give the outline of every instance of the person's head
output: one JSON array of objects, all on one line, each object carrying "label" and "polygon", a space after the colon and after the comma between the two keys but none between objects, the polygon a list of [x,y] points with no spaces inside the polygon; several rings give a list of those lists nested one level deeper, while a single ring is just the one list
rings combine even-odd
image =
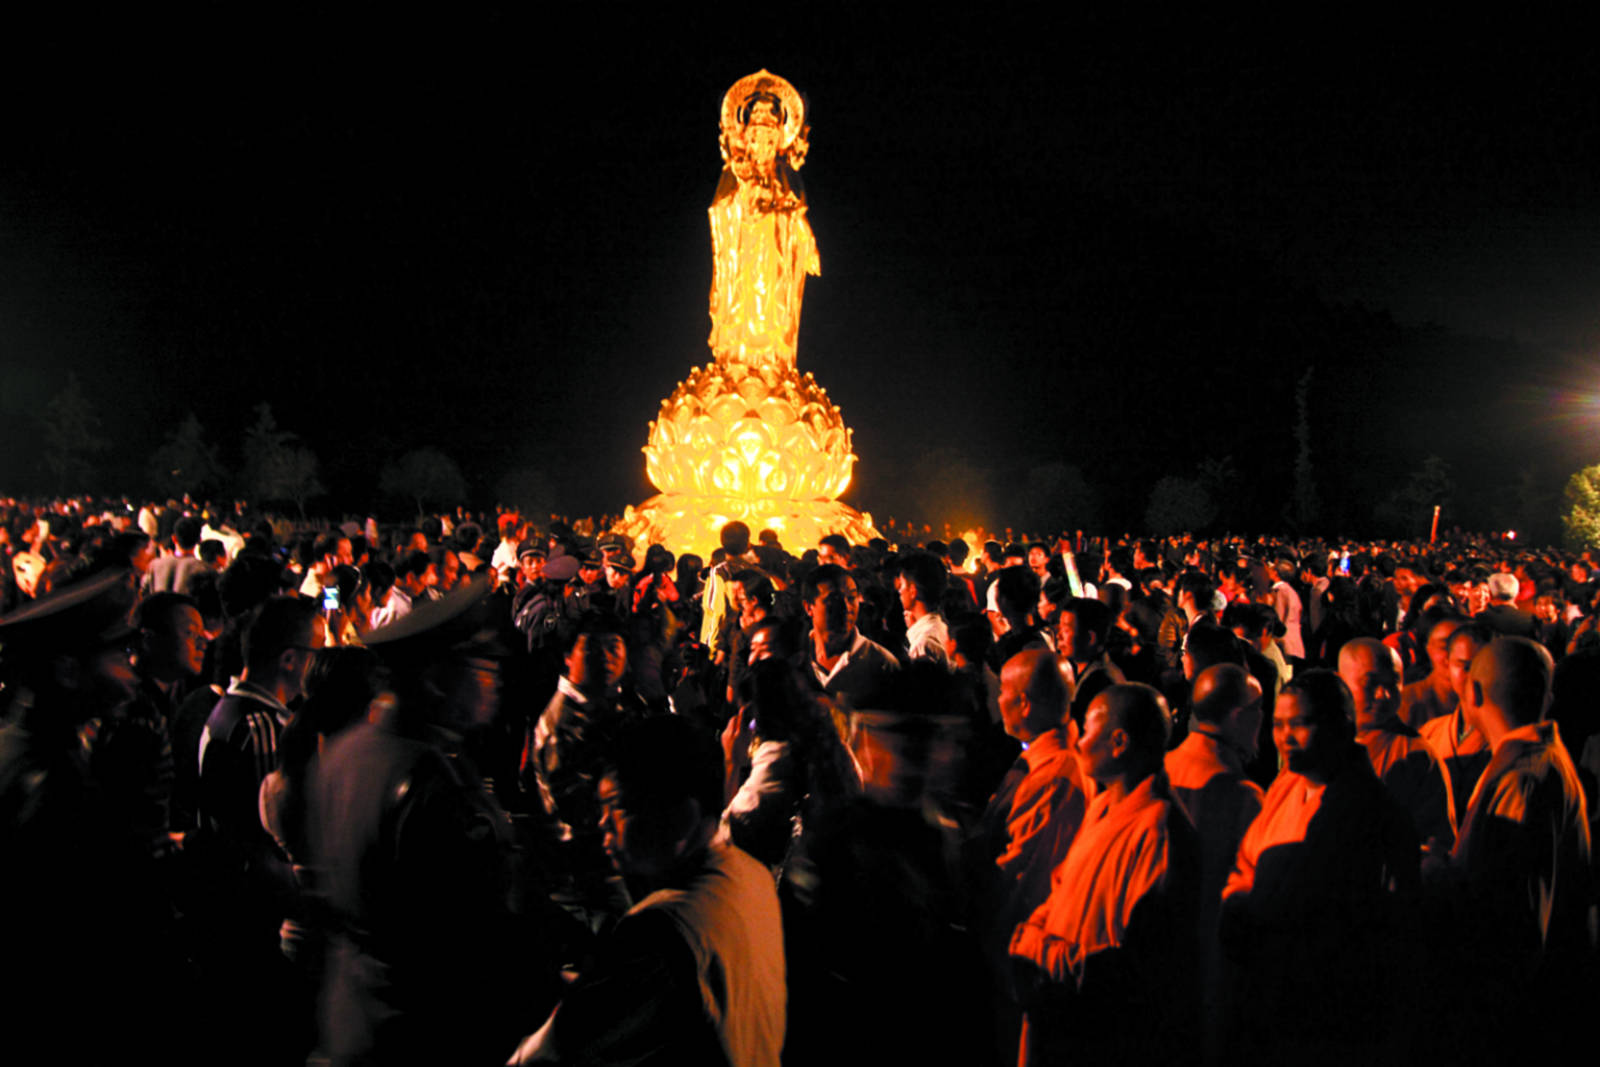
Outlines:
[{"label": "person's head", "polygon": [[411,597],[421,596],[436,579],[435,565],[427,552],[413,550],[402,557],[395,569],[398,583]]},{"label": "person's head", "polygon": [[1268,604],[1243,602],[1230,603],[1223,613],[1222,623],[1235,637],[1261,652],[1266,653],[1274,638],[1284,631],[1274,607]]},{"label": "person's head", "polygon": [[1556,622],[1563,618],[1567,605],[1561,593],[1553,590],[1539,592],[1535,597],[1533,615],[1542,622]]},{"label": "person's head", "polygon": [[1244,652],[1239,640],[1230,632],[1215,625],[1202,624],[1191,627],[1184,639],[1181,660],[1185,678],[1192,682],[1203,670],[1220,663],[1232,663],[1243,666],[1245,662]]},{"label": "person's head", "polygon": [[744,555],[750,548],[750,530],[746,524],[735,519],[724,524],[719,533],[719,542],[727,557],[736,557]]},{"label": "person's head", "polygon": [[1029,568],[1008,566],[1001,571],[995,583],[996,604],[999,612],[1014,627],[1025,624],[1035,613],[1039,599],[1040,585],[1038,576]]},{"label": "person's head", "polygon": [[137,670],[162,683],[199,675],[203,669],[207,640],[201,614],[195,601],[190,597],[172,592],[161,592],[148,596],[136,606],[130,621],[138,635]]},{"label": "person's head", "polygon": [[191,516],[184,516],[175,523],[172,536],[173,541],[179,551],[183,553],[192,553],[200,541],[202,525],[198,519]]},{"label": "person's head", "polygon": [[305,675],[316,651],[326,645],[326,627],[318,605],[313,601],[298,597],[279,596],[270,598],[255,609],[244,630],[243,647],[246,675],[250,681],[276,692],[285,703],[302,692]]},{"label": "person's head", "polygon": [[945,649],[952,664],[959,668],[981,666],[992,639],[991,627],[983,616],[976,614],[969,614],[955,619],[949,623]]},{"label": "person's head", "polygon": [[[317,574],[324,574],[339,564],[339,543],[341,536],[334,533],[326,533],[316,537],[312,543],[310,555],[310,564]],[[304,541],[300,552],[304,552]]]},{"label": "person's head", "polygon": [[1119,780],[1132,785],[1160,768],[1171,727],[1170,715],[1165,698],[1155,688],[1139,683],[1112,685],[1096,696],[1087,709],[1082,735],[1078,743],[1078,760],[1083,773],[1103,786]]},{"label": "person's head", "polygon": [[565,657],[566,674],[569,682],[579,690],[588,693],[608,693],[619,685],[625,672],[627,660],[625,641],[614,628],[596,620],[589,620],[582,625]]},{"label": "person's head", "polygon": [[1050,556],[1048,548],[1044,544],[1034,543],[1027,546],[1027,565],[1036,572],[1042,575],[1048,564]]},{"label": "person's head", "polygon": [[1278,696],[1274,711],[1273,728],[1275,745],[1283,755],[1289,770],[1323,783],[1343,757],[1354,735],[1354,711],[1350,690],[1335,672],[1318,668],[1299,673],[1288,682]]},{"label": "person's head", "polygon": [[899,573],[894,581],[902,608],[910,612],[915,604],[920,603],[923,610],[931,612],[938,611],[948,582],[948,570],[936,556],[924,551],[910,551],[899,559]]},{"label": "person's head", "polygon": [[456,550],[442,547],[434,550],[432,557],[436,579],[435,585],[441,593],[455,589],[461,578],[461,562]]},{"label": "person's head", "polygon": [[227,566],[227,548],[223,541],[212,538],[199,543],[197,554],[198,558],[209,567],[219,572]]},{"label": "person's head", "polygon": [[830,534],[819,540],[818,547],[818,558],[820,563],[824,565],[833,565],[843,568],[848,568],[850,564],[850,547],[846,538],[839,534]]},{"label": "person's head", "polygon": [[673,569],[677,561],[673,553],[662,544],[651,544],[647,548],[643,564],[643,571],[649,575],[662,575],[669,574]]},{"label": "person's head", "polygon": [[1183,610],[1194,613],[1204,613],[1210,611],[1215,593],[1215,589],[1208,577],[1201,572],[1192,570],[1179,575],[1176,587],[1175,603]]},{"label": "person's head", "polygon": [[381,608],[388,603],[390,593],[396,582],[395,570],[391,565],[381,560],[376,560],[366,564],[361,570],[368,585],[373,608]]},{"label": "person's head", "polygon": [[738,590],[741,619],[742,624],[752,623],[763,617],[773,609],[776,593],[772,580],[765,572],[755,568],[749,568],[737,575],[733,584]]},{"label": "person's head", "polygon": [[802,599],[814,632],[820,635],[829,643],[849,638],[855,631],[859,616],[860,598],[854,579],[841,567],[831,564],[825,564],[816,568],[807,575],[802,586]]},{"label": "person's head", "polygon": [[1519,582],[1514,574],[1497,571],[1489,575],[1486,581],[1490,602],[1505,604],[1513,604],[1517,598],[1519,590]]},{"label": "person's head", "polygon": [[704,560],[695,553],[684,553],[677,559],[674,583],[682,596],[693,596],[698,590],[701,584],[700,573],[704,568]]},{"label": "person's head", "polygon": [[1364,637],[1350,640],[1341,649],[1338,659],[1338,674],[1351,692],[1355,725],[1358,730],[1372,729],[1391,718],[1398,709],[1401,686],[1401,667],[1397,653],[1377,639]]},{"label": "person's head", "polygon": [[1071,699],[1056,657],[1046,649],[1028,649],[1014,655],[1002,666],[1000,691],[998,702],[1003,726],[1007,734],[1025,743],[1063,724]]},{"label": "person's head", "polygon": [[1431,666],[1430,674],[1441,679],[1447,678],[1449,669],[1448,660],[1449,647],[1453,636],[1466,620],[1457,615],[1451,614],[1440,618],[1429,628],[1426,641],[1426,650]]},{"label": "person's head", "polygon": [[1104,649],[1113,619],[1112,610],[1098,599],[1070,598],[1063,604],[1057,619],[1058,648],[1068,659],[1081,663],[1096,658]]},{"label": "person's head", "polygon": [[1403,560],[1395,564],[1394,580],[1396,588],[1403,596],[1410,597],[1419,589],[1428,583],[1429,579],[1422,564],[1414,560]]},{"label": "person's head", "polygon": [[548,552],[542,543],[534,540],[525,540],[518,547],[518,568],[525,583],[539,582],[543,578]]},{"label": "person's head", "polygon": [[961,569],[965,564],[971,548],[966,541],[960,538],[955,538],[948,543],[947,550],[947,556],[951,570]]},{"label": "person's head", "polygon": [[1488,575],[1474,572],[1470,577],[1465,589],[1465,599],[1466,609],[1469,616],[1475,617],[1483,613],[1490,604],[1490,596],[1488,580]]},{"label": "person's head", "polygon": [[631,583],[633,576],[632,558],[625,556],[609,557],[604,567],[605,580],[608,587],[614,589],[624,589]]},{"label": "person's head", "polygon": [[1446,664],[1451,686],[1459,701],[1464,703],[1471,666],[1478,652],[1489,645],[1496,637],[1495,632],[1483,621],[1471,621],[1459,625],[1452,634],[1447,645]]},{"label": "person's head", "polygon": [[128,653],[131,635],[128,618],[135,586],[128,567],[105,570],[48,593],[0,618],[0,708],[26,718],[32,709],[49,712],[39,726],[52,731],[71,730],[90,717],[106,715],[133,696],[137,681]]},{"label": "person's head", "polygon": [[1207,668],[1196,677],[1192,691],[1191,714],[1196,730],[1215,734],[1247,759],[1255,757],[1263,711],[1263,693],[1259,682],[1240,666],[1224,663]]},{"label": "person's head", "polygon": [[360,569],[354,566],[341,564],[333,569],[329,576],[329,583],[337,587],[339,595],[339,609],[344,612],[369,613],[372,607],[369,588],[364,575]]},{"label": "person's head", "polygon": [[358,721],[367,714],[372,703],[381,693],[385,674],[380,657],[370,649],[360,646],[343,646],[318,650],[305,679],[306,700],[302,710],[317,733],[331,735]]},{"label": "person's head", "polygon": [[1474,656],[1462,702],[1468,720],[1493,744],[1507,730],[1538,722],[1549,707],[1554,669],[1551,655],[1541,644],[1522,637],[1498,637]]},{"label": "person's head", "polygon": [[597,793],[605,849],[634,888],[647,890],[671,881],[675,873],[696,863],[709,843],[722,808],[724,772],[722,754],[716,739],[684,717],[667,715],[638,720],[622,730],[611,747],[599,780]]},{"label": "person's head", "polygon": [[787,658],[789,651],[784,641],[783,624],[779,619],[769,617],[757,623],[750,635],[748,642],[748,664],[752,666],[765,660]]}]

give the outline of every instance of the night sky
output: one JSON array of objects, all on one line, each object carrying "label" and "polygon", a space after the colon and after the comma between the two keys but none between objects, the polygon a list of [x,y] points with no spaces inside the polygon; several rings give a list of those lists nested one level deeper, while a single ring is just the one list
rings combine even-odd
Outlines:
[{"label": "night sky", "polygon": [[615,511],[650,494],[639,449],[660,401],[707,353],[708,205],[718,177],[717,109],[729,84],[765,65],[807,95],[813,137],[803,176],[823,269],[807,286],[798,357],[840,404],[860,458],[849,501],[880,516],[1056,522],[1027,497],[1070,463],[1095,490],[1101,526],[1137,526],[1152,483],[1228,456],[1238,473],[1236,523],[1275,529],[1290,488],[1296,379],[1313,366],[1312,457],[1327,524],[1360,532],[1369,506],[1432,453],[1452,464],[1457,518],[1473,526],[1520,521],[1510,500],[1550,499],[1574,467],[1594,461],[1600,350],[1600,49],[1523,49],[1486,31],[1480,44],[1296,37],[1265,44],[1238,26],[1164,27],[927,21],[806,11],[798,34],[767,11],[732,30],[707,18],[563,27],[533,15],[439,24],[198,22],[11,29],[8,122],[0,180],[0,491],[41,489],[35,412],[76,373],[115,443],[96,489],[141,489],[149,451],[191,410],[230,463],[258,402],[318,451],[330,510],[376,505],[374,471],[408,447],[437,445],[463,465],[481,505],[518,469],[567,513]]}]

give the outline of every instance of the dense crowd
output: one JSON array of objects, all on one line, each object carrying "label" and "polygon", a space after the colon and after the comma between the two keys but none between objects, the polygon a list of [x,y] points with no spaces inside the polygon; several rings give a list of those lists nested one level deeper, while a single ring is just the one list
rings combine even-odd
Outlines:
[{"label": "dense crowd", "polygon": [[776,534],[729,523],[710,558],[511,513],[302,530],[233,508],[1,500],[0,816],[5,910],[18,962],[12,1031],[69,1062],[606,1063],[1064,1062],[1112,1056],[1126,1062],[1492,1060],[1512,1046],[1531,1056],[1572,1056],[1596,993],[1595,771],[1600,770],[1600,580],[1594,558],[1482,539],[1435,544],[1061,535],[974,543],[911,528],[862,546],[831,536],[795,556]]}]

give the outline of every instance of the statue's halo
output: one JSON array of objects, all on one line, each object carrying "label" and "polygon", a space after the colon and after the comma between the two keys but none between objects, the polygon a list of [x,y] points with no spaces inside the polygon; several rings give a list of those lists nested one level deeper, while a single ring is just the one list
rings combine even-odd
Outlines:
[{"label": "statue's halo", "polygon": [[739,128],[738,112],[750,95],[759,91],[773,94],[781,100],[784,110],[784,127],[782,147],[786,151],[804,131],[804,102],[797,90],[787,80],[764,69],[739,80],[725,94],[721,109],[721,124],[723,131],[731,133]]}]

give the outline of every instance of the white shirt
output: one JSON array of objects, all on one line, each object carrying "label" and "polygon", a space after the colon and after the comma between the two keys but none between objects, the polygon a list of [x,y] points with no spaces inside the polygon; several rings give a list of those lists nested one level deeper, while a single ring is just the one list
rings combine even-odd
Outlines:
[{"label": "white shirt", "polygon": [[812,651],[811,667],[820,685],[824,687],[849,664],[852,655],[861,651],[868,643],[866,638],[856,630],[850,648],[838,658],[831,670],[824,671],[820,663],[816,660],[814,647]]},{"label": "white shirt", "polygon": [[908,626],[906,638],[910,660],[926,659],[948,668],[949,662],[945,647],[948,636],[948,629],[942,616],[936,612],[929,612]]}]

